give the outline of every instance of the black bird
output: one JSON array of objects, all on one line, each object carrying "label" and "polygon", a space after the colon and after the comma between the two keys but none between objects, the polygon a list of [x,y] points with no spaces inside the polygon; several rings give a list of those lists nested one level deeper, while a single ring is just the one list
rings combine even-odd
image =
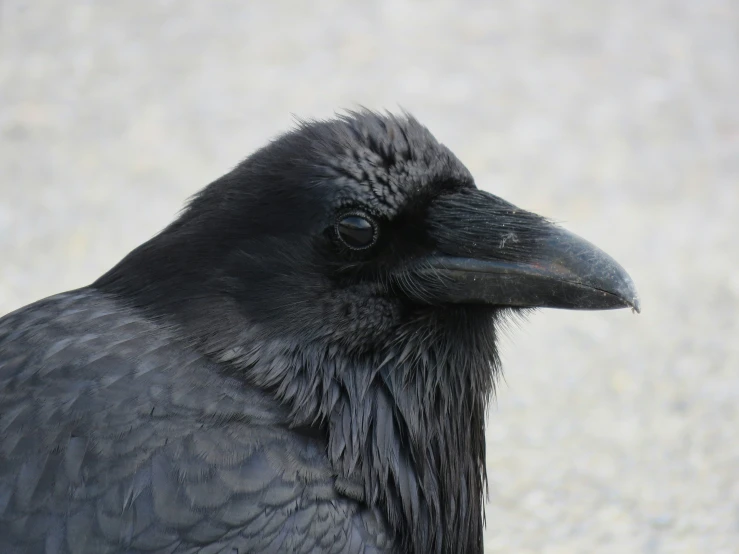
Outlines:
[{"label": "black bird", "polygon": [[362,111],[328,121],[307,123],[267,145],[195,196],[177,220],[88,287],[41,300],[0,319],[0,553],[66,553],[432,553],[482,553],[482,507],[485,484],[484,413],[499,367],[496,351],[496,324],[510,311],[528,307],[595,309],[639,307],[635,288],[623,268],[596,247],[537,216],[478,189],[468,170],[414,118]]}]

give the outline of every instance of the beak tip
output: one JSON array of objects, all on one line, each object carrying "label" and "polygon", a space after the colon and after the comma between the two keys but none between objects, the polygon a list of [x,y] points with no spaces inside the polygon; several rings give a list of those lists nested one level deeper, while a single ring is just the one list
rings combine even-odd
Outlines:
[{"label": "beak tip", "polygon": [[620,297],[624,303],[624,307],[630,307],[633,313],[637,314],[641,313],[641,302],[634,283],[630,276],[619,266],[622,273],[622,283],[616,287],[616,295]]}]

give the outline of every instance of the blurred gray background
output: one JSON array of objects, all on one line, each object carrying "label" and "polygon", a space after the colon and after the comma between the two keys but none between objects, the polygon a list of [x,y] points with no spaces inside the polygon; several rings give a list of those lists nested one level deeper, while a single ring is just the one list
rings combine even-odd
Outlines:
[{"label": "blurred gray background", "polygon": [[170,221],[187,198],[273,136],[293,126],[293,117],[329,117],[337,108],[366,107],[410,110],[466,163],[482,187],[528,209],[550,216],[605,249],[629,270],[641,291],[644,314],[541,311],[521,326],[512,325],[502,349],[506,373],[489,417],[488,468],[491,495],[487,508],[486,553],[739,553],[739,304],[739,8],[736,0],[405,1],[158,1],[3,0],[0,4],[0,314],[56,292],[85,285]]}]

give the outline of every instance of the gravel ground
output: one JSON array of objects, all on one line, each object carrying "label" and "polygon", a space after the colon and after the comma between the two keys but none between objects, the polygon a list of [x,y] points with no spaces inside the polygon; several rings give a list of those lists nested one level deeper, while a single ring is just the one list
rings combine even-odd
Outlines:
[{"label": "gravel ground", "polygon": [[486,553],[739,553],[739,268],[739,182],[739,5],[733,0],[587,0],[492,2],[340,2],[146,1],[112,2],[0,0],[0,314],[52,293],[85,285],[171,219],[187,197],[271,137],[292,125],[294,115],[324,118],[340,107],[408,108],[460,156],[484,187],[524,207],[553,217],[609,252],[631,272],[642,294],[643,314],[542,311],[509,331],[503,350],[506,374],[490,413]]}]

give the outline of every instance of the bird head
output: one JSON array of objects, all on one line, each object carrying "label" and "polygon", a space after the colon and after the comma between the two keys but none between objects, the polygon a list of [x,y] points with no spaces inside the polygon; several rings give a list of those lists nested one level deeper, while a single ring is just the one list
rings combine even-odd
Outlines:
[{"label": "bird head", "polygon": [[170,292],[149,300],[153,305],[165,298],[181,301],[207,293],[231,299],[248,320],[277,334],[298,333],[304,339],[335,341],[356,348],[370,348],[409,319],[433,312],[492,312],[506,308],[547,307],[575,309],[604,309],[640,306],[633,283],[622,267],[597,247],[540,217],[479,189],[467,168],[421,124],[411,117],[358,112],[329,121],[305,123],[262,148],[194,198],[180,219],[167,229],[158,243],[169,249],[157,265],[170,270],[158,280],[171,283]]}]

